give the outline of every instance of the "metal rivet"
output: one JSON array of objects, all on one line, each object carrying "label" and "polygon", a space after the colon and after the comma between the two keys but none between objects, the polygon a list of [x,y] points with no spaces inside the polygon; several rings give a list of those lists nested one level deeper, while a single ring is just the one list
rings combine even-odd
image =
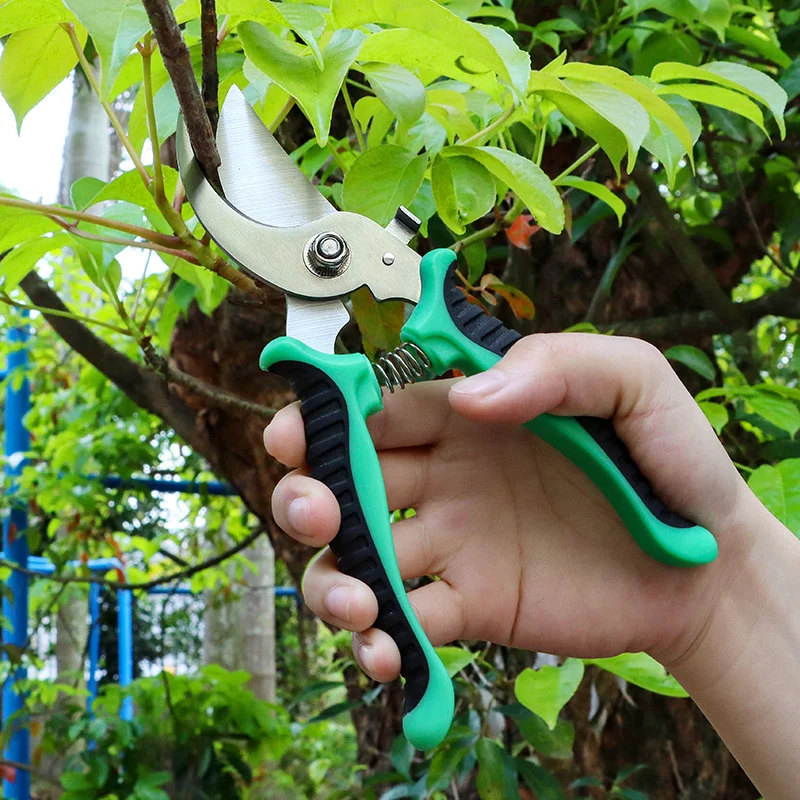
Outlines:
[{"label": "metal rivet", "polygon": [[335,277],[342,273],[347,267],[349,262],[349,249],[344,239],[336,233],[330,232],[324,232],[313,238],[308,244],[305,251],[305,257],[306,265],[312,272],[320,277],[327,278]]},{"label": "metal rivet", "polygon": [[391,266],[395,261],[395,257],[392,253],[388,252],[383,255],[382,260],[383,264],[387,266]]}]

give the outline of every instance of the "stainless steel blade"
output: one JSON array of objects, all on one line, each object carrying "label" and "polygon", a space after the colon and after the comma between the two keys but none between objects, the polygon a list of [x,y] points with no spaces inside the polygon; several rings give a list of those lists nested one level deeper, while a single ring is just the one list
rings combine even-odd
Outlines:
[{"label": "stainless steel blade", "polygon": [[[184,123],[179,119],[176,140],[179,164],[187,195],[198,218],[223,251],[250,273],[290,294],[311,299],[324,299],[344,296],[366,284],[377,300],[402,299],[417,303],[420,295],[419,256],[389,230],[360,215],[344,212],[329,214],[293,227],[278,227],[260,223],[234,206],[208,183],[193,154]],[[311,242],[318,234],[333,232],[345,240],[349,249],[349,266],[338,274],[323,278],[306,267],[306,253]],[[271,199],[263,198],[263,202],[273,207]],[[262,196],[251,192],[250,197]]]},{"label": "stainless steel blade", "polygon": [[289,227],[301,225],[337,211],[307,178],[275,139],[253,110],[240,90],[234,86],[228,92],[221,111],[217,132],[217,144],[221,159],[220,176],[226,198],[246,215],[262,223],[278,227]]},{"label": "stainless steel blade", "polygon": [[[230,203],[256,221],[277,226],[297,225],[335,212],[334,208],[306,178],[261,122],[237,87],[231,87],[222,108],[217,133],[217,143],[221,158],[219,173],[223,190]],[[351,317],[339,298],[309,301],[287,294],[287,334],[322,352],[333,353],[338,334]],[[282,269],[293,268],[283,264]]]}]

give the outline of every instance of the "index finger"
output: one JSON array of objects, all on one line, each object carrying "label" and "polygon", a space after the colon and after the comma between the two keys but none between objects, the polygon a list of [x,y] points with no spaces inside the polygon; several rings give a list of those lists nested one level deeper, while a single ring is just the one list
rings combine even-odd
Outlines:
[{"label": "index finger", "polygon": [[[368,418],[367,423],[377,450],[433,445],[438,440],[451,417],[451,409],[448,399],[448,392],[453,381],[434,381],[411,386],[394,394],[384,395],[384,410]],[[279,411],[265,429],[264,434],[265,447],[272,456],[285,465],[296,468],[304,465],[306,444],[299,402],[295,402]]]}]

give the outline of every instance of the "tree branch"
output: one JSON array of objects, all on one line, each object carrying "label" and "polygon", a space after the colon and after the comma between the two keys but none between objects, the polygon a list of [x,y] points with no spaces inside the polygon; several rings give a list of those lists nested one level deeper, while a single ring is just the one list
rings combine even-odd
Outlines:
[{"label": "tree branch", "polygon": [[216,186],[220,186],[218,168],[221,163],[214,136],[214,132],[193,71],[190,54],[168,0],[142,0],[162,55],[163,61],[175,89],[193,150],[206,175]]},{"label": "tree branch", "polygon": [[9,568],[16,572],[32,577],[43,578],[63,585],[70,584],[96,584],[117,590],[125,590],[145,591],[161,585],[187,579],[198,573],[218,565],[247,548],[267,532],[263,526],[259,527],[242,540],[229,548],[199,563],[148,581],[132,583],[128,582],[109,580],[92,575],[83,576],[75,575],[43,575],[37,571],[22,567],[15,562],[0,559],[0,566]]},{"label": "tree branch", "polygon": [[696,248],[680,222],[676,219],[653,179],[649,169],[641,164],[637,164],[632,173],[632,177],[640,191],[644,202],[649,208],[662,230],[668,245],[672,250],[680,265],[705,304],[716,317],[727,320],[738,327],[738,306],[732,302],[705,264]]},{"label": "tree branch", "polygon": [[202,53],[202,96],[205,108],[213,131],[215,132],[219,116],[218,103],[218,92],[219,82],[217,58],[218,36],[215,0],[201,0],[201,31]]},{"label": "tree branch", "polygon": [[708,335],[732,332],[753,327],[761,317],[772,316],[800,319],[800,292],[795,284],[745,303],[736,303],[737,313],[736,318],[722,318],[712,310],[690,311],[659,317],[622,321],[597,326],[602,332],[612,332],[618,335],[634,336],[648,340],[666,340],[693,335]]}]

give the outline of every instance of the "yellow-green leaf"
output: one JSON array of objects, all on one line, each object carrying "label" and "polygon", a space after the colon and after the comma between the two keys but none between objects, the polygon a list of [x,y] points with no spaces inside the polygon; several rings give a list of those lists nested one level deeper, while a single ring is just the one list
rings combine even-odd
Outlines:
[{"label": "yellow-green leaf", "polygon": [[318,143],[323,146],[327,143],[333,107],[347,72],[357,56],[365,37],[362,32],[341,30],[335,32],[322,52],[325,68],[321,68],[313,53],[300,51],[258,23],[248,22],[239,26],[239,34],[247,56],[257,67],[296,99],[298,104],[313,126]]},{"label": "yellow-green leaf", "polygon": [[[498,28],[493,28],[487,35],[486,26],[478,26],[463,20],[435,0],[405,0],[401,3],[391,0],[334,0],[331,7],[335,23],[340,27],[351,28],[371,23],[387,24],[397,28],[416,30],[448,47],[458,47],[463,61],[470,61],[494,71],[521,93],[525,92],[530,68],[528,59],[526,69],[516,54],[520,52],[509,36]],[[474,68],[464,63],[468,71]]]},{"label": "yellow-green leaf", "polygon": [[526,669],[518,676],[515,685],[515,694],[520,703],[543,719],[552,731],[555,727],[559,712],[572,697],[580,684],[584,671],[584,663],[579,659],[569,658],[560,666],[545,666],[538,670]]},{"label": "yellow-green leaf", "polygon": [[66,5],[71,9],[90,34],[95,47],[100,56],[102,69],[101,84],[101,93],[105,98],[114,84],[116,77],[137,41],[150,29],[150,24],[141,0],[65,0]]},{"label": "yellow-green leaf", "polygon": [[0,37],[4,37],[14,32],[47,24],[65,23],[76,21],[76,17],[69,11],[61,0],[4,0],[0,0]]},{"label": "yellow-green leaf", "polygon": [[493,178],[485,166],[473,159],[461,156],[447,158],[437,155],[433,162],[431,176],[432,188],[437,210],[442,220],[451,230],[460,235],[465,232],[465,225],[478,219],[491,209],[495,202],[496,190]]},{"label": "yellow-green leaf", "polygon": [[[68,76],[78,59],[69,37],[59,24],[47,24],[13,33],[5,44],[0,59],[0,91],[14,113],[19,130],[27,113]],[[87,35],[82,26],[76,24],[76,34],[81,44],[85,43]]]},{"label": "yellow-green leaf", "polygon": [[775,466],[762,465],[749,476],[748,485],[766,507],[797,536],[800,536],[800,459],[786,459]]},{"label": "yellow-green leaf", "polygon": [[699,402],[698,404],[717,434],[720,435],[723,429],[729,420],[729,415],[725,406],[719,403],[711,402]]},{"label": "yellow-green leaf", "polygon": [[560,179],[557,184],[572,187],[585,192],[595,197],[605,203],[613,210],[617,217],[620,226],[626,209],[625,202],[604,185],[596,182],[583,179],[576,176],[570,175]]},{"label": "yellow-green leaf", "polygon": [[624,679],[629,683],[657,694],[673,697],[688,697],[687,693],[673,677],[667,673],[663,666],[645,653],[624,653],[614,657],[597,659],[584,659],[585,663],[595,665]]},{"label": "yellow-green leaf", "polygon": [[739,92],[716,86],[688,84],[668,84],[658,91],[663,94],[675,94],[694,102],[700,102],[726,109],[753,122],[766,133],[763,114],[756,104]]},{"label": "yellow-green leaf", "polygon": [[488,146],[479,147],[456,145],[445,148],[441,154],[446,157],[466,156],[477,161],[504,184],[510,187],[525,204],[537,223],[544,229],[557,234],[564,229],[564,211],[560,196],[554,185],[540,167],[525,157],[500,148]]},{"label": "yellow-green leaf", "polygon": [[70,237],[65,233],[58,233],[53,236],[47,236],[27,241],[14,248],[0,262],[0,278],[2,289],[6,292],[11,292],[36,265],[42,257],[48,253],[58,250],[70,243]]},{"label": "yellow-green leaf", "polygon": [[[658,83],[674,80],[696,80],[707,81],[737,92],[745,94],[765,104],[773,114],[782,136],[785,136],[785,123],[783,117],[787,100],[787,94],[780,85],[764,73],[744,65],[726,62],[714,62],[698,67],[672,62],[668,62],[657,65],[650,77]],[[702,100],[717,105],[721,104],[708,100]],[[689,99],[693,99],[686,94],[679,92]]]}]

